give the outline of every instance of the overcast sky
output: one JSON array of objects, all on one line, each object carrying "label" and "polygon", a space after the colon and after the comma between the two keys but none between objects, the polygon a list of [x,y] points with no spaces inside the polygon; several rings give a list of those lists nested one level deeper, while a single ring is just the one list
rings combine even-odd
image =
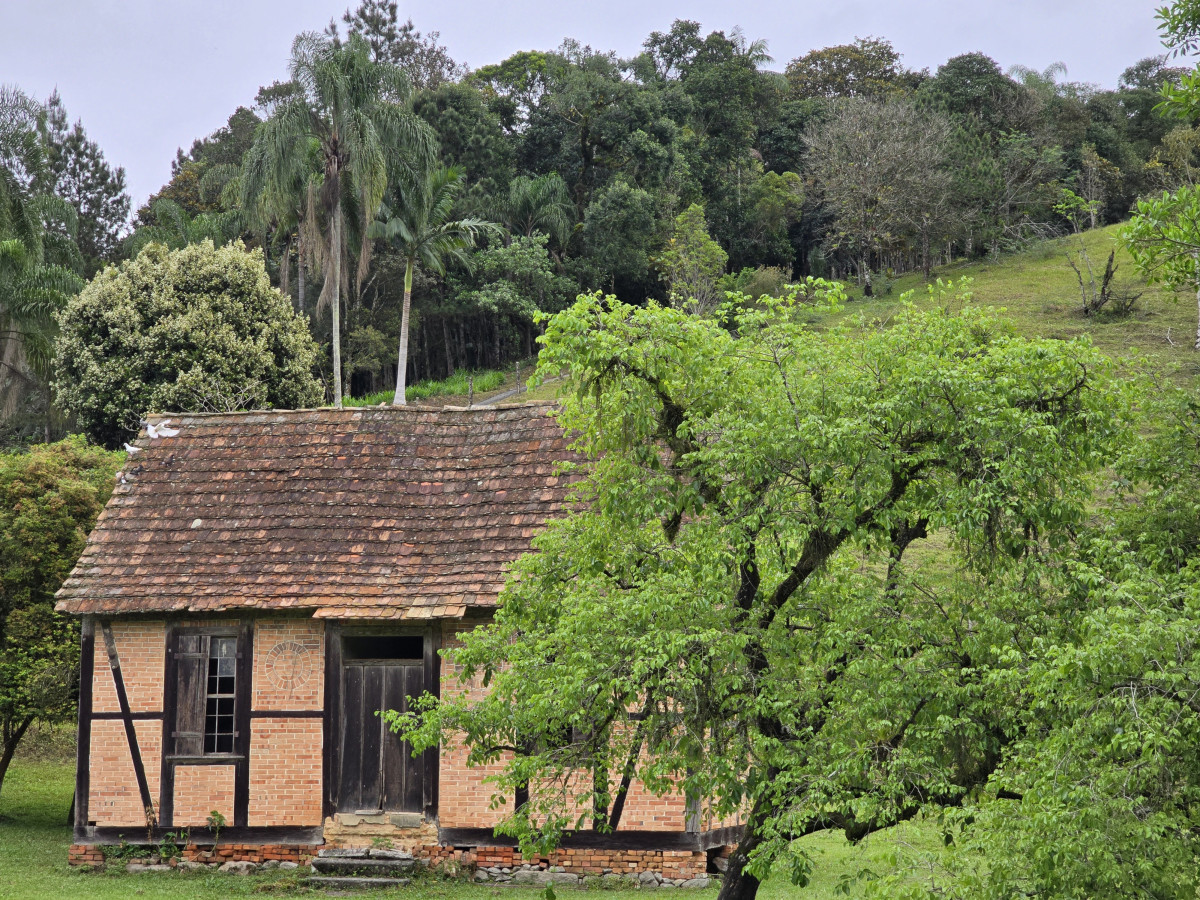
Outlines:
[{"label": "overcast sky", "polygon": [[[1162,52],[1152,12],[1164,0],[762,0],[736,3],[713,0],[606,0],[600,3],[541,0],[400,0],[401,16],[411,16],[421,32],[437,31],[455,58],[474,67],[500,60],[521,49],[552,49],[568,35],[594,47],[632,56],[650,31],[667,29],[675,18],[697,19],[706,31],[741,25],[750,39],[766,38],[778,70],[806,51],[872,35],[890,39],[907,67],[934,69],[951,56],[975,50],[989,54],[1005,68],[1018,63],[1041,70],[1057,60],[1067,64],[1069,79],[1114,87],[1121,71],[1139,59]],[[113,164],[125,166],[135,208],[167,180],[176,149],[220,127],[237,106],[251,103],[258,87],[284,76],[292,38],[300,31],[319,29],[346,9],[346,0],[0,0],[0,83],[15,84],[42,100],[57,86],[72,119],[79,118]]]}]

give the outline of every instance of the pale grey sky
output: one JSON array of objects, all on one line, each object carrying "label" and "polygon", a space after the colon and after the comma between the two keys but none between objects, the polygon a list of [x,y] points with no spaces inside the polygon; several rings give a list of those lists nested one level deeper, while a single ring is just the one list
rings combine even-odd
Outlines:
[{"label": "pale grey sky", "polygon": [[[72,118],[79,118],[113,164],[125,166],[135,208],[166,181],[175,150],[218,128],[238,105],[249,105],[259,86],[284,76],[292,38],[300,31],[320,29],[355,0],[0,0],[0,83],[15,84],[42,100],[57,86]],[[723,2],[716,0],[606,0],[602,3],[543,0],[400,0],[402,16],[411,16],[421,32],[436,30],[457,60],[476,66],[498,61],[520,49],[553,49],[568,35],[593,46],[631,56],[652,30],[665,30],[676,17],[698,20],[706,31],[741,25],[749,38],[767,38],[778,69],[809,50],[872,35],[890,39],[909,68],[934,68],[955,54],[979,50],[995,58],[1003,68],[1018,63],[1041,69],[1058,60],[1067,64],[1068,78],[1112,87],[1123,70],[1141,58],[1161,52],[1152,12],[1164,0],[854,0]]]}]

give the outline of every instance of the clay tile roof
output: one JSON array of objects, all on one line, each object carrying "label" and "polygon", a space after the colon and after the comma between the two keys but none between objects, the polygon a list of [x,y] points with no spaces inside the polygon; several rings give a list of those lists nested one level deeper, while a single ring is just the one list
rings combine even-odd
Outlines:
[{"label": "clay tile roof", "polygon": [[545,520],[563,511],[569,479],[561,474],[559,463],[574,458],[548,404],[468,409],[368,408],[169,416],[179,435],[138,442],[144,449],[125,463],[126,484],[119,483],[74,569],[58,593],[57,610],[78,614],[213,612],[236,609],[307,610],[318,616],[389,619],[459,617],[471,608],[494,607],[509,563],[525,551]]}]

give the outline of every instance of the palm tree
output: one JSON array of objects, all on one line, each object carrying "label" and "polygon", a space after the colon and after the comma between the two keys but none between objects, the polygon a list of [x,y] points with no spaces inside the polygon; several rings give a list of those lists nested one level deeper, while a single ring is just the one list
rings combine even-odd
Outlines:
[{"label": "palm tree", "polygon": [[48,373],[55,324],[54,315],[83,284],[76,271],[82,268],[82,259],[73,238],[77,217],[74,208],[60,198],[34,193],[32,188],[44,174],[45,158],[36,130],[41,107],[15,88],[0,87],[0,417],[11,413],[20,395],[18,386],[34,383],[29,371],[44,378]]},{"label": "palm tree", "polygon": [[[428,125],[404,107],[413,92],[408,77],[396,66],[372,60],[369,45],[355,34],[340,43],[312,32],[299,35],[293,44],[290,73],[296,89],[260,127],[246,163],[242,189],[244,198],[289,196],[300,184],[305,188],[303,226],[315,240],[308,242],[326,276],[318,303],[331,304],[334,389],[334,405],[342,406],[340,311],[348,216],[359,226],[363,245],[359,254],[359,278],[365,275],[369,248],[367,229],[383,199],[390,174],[407,179],[431,165],[436,141]],[[319,176],[309,177],[313,152],[321,160]]]},{"label": "palm tree", "polygon": [[160,243],[174,250],[209,239],[216,246],[220,246],[236,238],[242,232],[242,217],[240,210],[234,209],[198,213],[192,217],[179,203],[167,198],[160,198],[151,205],[150,213],[153,222],[139,227],[126,239],[125,246],[130,256],[137,256],[149,243]]},{"label": "palm tree", "polygon": [[511,181],[508,196],[499,202],[494,216],[513,234],[521,234],[528,237],[538,230],[545,232],[562,246],[569,238],[573,223],[574,206],[566,183],[557,173],[552,172],[532,179],[527,176],[518,176]]},{"label": "palm tree", "polygon": [[394,405],[407,405],[405,392],[412,284],[414,265],[419,261],[424,268],[439,275],[445,273],[447,263],[452,260],[469,268],[468,251],[481,235],[501,233],[497,224],[478,218],[452,219],[454,202],[463,184],[463,172],[456,167],[430,169],[418,180],[397,186],[395,192],[395,210],[386,206],[382,208],[380,218],[369,231],[369,236],[386,240],[405,260],[404,289]]}]

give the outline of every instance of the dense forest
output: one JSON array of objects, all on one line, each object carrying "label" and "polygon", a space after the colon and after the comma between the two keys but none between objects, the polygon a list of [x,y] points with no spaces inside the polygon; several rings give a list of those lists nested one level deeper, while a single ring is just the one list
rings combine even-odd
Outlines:
[{"label": "dense forest", "polygon": [[[1039,71],[969,52],[949,59],[935,71],[906,69],[891,42],[875,36],[814,50],[780,66],[764,41],[682,20],[645,38],[642,53],[627,60],[568,39],[555,50],[522,52],[472,71],[455,61],[437,37],[399,19],[395,1],[366,0],[320,35],[301,35],[292,54],[291,79],[260,87],[253,106],[233,110],[226,125],[176,154],[171,178],[131,219],[123,172],[110,164],[56,95],[41,105],[10,89],[6,128],[33,122],[44,159],[6,167],[45,210],[43,271],[67,294],[105,265],[136,254],[153,241],[175,248],[206,239],[263,248],[272,280],[310,320],[327,394],[359,395],[395,386],[397,341],[407,321],[406,381],[448,376],[460,368],[500,367],[534,354],[538,312],[560,311],[580,293],[602,290],[632,302],[718,296],[723,290],[778,294],[782,283],[808,275],[855,280],[867,294],[886,290],[893,276],[959,258],[996,253],[1065,231],[1125,219],[1137,197],[1188,182],[1198,158],[1200,131],[1156,111],[1162,84],[1185,76],[1163,56],[1130,62],[1114,89],[1069,81],[1061,63]],[[263,133],[291,117],[316,83],[304,83],[304,64],[325,47],[355,53],[397,75],[375,86],[401,132],[371,169],[338,148],[313,146],[283,163],[265,155]],[[6,434],[49,436],[63,426],[50,407],[48,317],[34,317],[4,348]],[[337,182],[341,242],[332,244],[330,195]],[[405,221],[418,195],[426,197],[422,222]],[[1064,195],[1080,199],[1084,222],[1063,207]],[[338,341],[329,307],[336,294]],[[404,319],[406,273],[412,306]]]}]

